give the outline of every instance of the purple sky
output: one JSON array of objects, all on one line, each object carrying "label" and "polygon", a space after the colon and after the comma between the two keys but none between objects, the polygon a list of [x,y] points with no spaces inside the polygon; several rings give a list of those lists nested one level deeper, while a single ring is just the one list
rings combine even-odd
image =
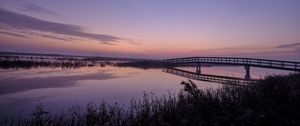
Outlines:
[{"label": "purple sky", "polygon": [[191,0],[187,1],[179,0],[94,0],[89,1],[83,0],[1,0],[0,9],[0,51],[34,52],[43,53],[54,53],[87,55],[108,56],[145,57],[157,58],[191,56],[229,56],[254,57],[288,59],[296,60],[300,59],[300,0],[250,0],[246,1],[236,0],[224,0],[220,2],[205,0]]}]

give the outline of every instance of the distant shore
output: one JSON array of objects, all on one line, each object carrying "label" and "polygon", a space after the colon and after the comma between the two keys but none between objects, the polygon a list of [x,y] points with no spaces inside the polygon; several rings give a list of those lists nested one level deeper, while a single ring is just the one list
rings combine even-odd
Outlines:
[{"label": "distant shore", "polygon": [[[74,56],[65,55],[51,54],[42,54],[22,53],[1,53],[0,58],[0,69],[25,69],[41,67],[50,67],[73,68],[85,67],[96,66],[104,66],[109,65],[119,67],[131,67],[145,69],[156,69],[168,67],[170,66],[165,66],[164,62],[162,60],[146,59],[135,59],[129,58],[107,57],[96,57]],[[193,66],[193,64],[187,64],[184,66]],[[202,66],[206,66],[208,67],[213,65],[207,65],[203,64]],[[225,66],[223,65],[215,65],[218,66]]]}]

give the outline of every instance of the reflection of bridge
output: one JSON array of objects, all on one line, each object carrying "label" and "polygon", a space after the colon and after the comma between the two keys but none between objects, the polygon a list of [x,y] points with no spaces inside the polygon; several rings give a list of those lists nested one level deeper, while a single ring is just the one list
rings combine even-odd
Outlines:
[{"label": "reflection of bridge", "polygon": [[205,81],[210,82],[220,83],[224,84],[239,85],[249,85],[254,84],[258,82],[258,80],[251,79],[247,79],[241,78],[231,77],[215,75],[203,74],[199,74],[192,72],[178,69],[172,68],[165,68],[167,69],[163,69],[163,73],[164,72],[180,76],[195,80]]},{"label": "reflection of bridge", "polygon": [[248,58],[243,58],[225,57],[188,57],[184,58],[180,58],[168,59],[163,60],[166,66],[172,67],[173,66],[180,66],[186,64],[196,64],[196,73],[200,74],[201,72],[201,64],[215,64],[232,65],[236,65],[245,66],[246,73],[245,77],[246,79],[250,79],[250,66],[253,67],[257,67],[268,68],[284,70],[296,71],[300,71],[300,62],[285,61],[277,60],[260,59]]}]

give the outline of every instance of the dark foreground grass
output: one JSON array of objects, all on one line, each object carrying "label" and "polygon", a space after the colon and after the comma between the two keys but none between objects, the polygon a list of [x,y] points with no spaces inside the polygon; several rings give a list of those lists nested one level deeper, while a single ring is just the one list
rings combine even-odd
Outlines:
[{"label": "dark foreground grass", "polygon": [[194,126],[250,126],[254,125],[277,126],[287,126],[300,125],[300,74],[292,74],[294,75],[279,76],[279,75],[267,77],[265,80],[260,81],[257,85],[240,87],[229,86],[225,86],[219,89],[213,90],[201,90],[191,81],[180,83],[185,87],[176,95],[171,95],[163,97],[155,97],[152,95],[144,94],[144,98],[139,101],[133,100],[130,107],[126,110],[117,104],[109,105],[104,103],[99,105],[89,104],[84,108],[77,106],[73,106],[68,110],[59,114],[52,114],[45,111],[42,106],[38,106],[31,119],[25,119],[17,118],[4,120],[0,121],[0,125],[19,125],[40,126],[44,125],[57,126],[92,126],[96,125],[113,126]]}]

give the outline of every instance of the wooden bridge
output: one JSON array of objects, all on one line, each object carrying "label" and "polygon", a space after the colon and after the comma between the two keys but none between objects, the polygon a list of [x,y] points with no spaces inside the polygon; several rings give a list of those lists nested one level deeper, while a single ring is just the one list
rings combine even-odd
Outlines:
[{"label": "wooden bridge", "polygon": [[180,58],[168,59],[162,60],[166,63],[170,65],[176,65],[183,64],[196,63],[215,64],[233,65],[250,66],[259,67],[276,69],[287,70],[296,71],[300,71],[300,62],[287,61],[275,60],[262,59],[248,58],[243,58],[225,57],[188,57],[184,58]]},{"label": "wooden bridge", "polygon": [[284,70],[295,71],[300,71],[300,62],[287,61],[279,60],[259,59],[253,58],[245,58],[227,57],[185,57],[183,58],[164,59],[163,61],[166,67],[173,67],[187,65],[195,64],[196,68],[196,74],[201,74],[201,65],[204,64],[214,64],[229,65],[233,65],[244,66],[246,71],[245,78],[246,79],[250,79],[250,67],[256,67],[267,68]]},{"label": "wooden bridge", "polygon": [[243,85],[241,86],[248,85],[252,85],[258,82],[260,80],[252,79],[248,79],[232,77],[224,76],[215,75],[205,74],[199,74],[192,72],[184,70],[173,68],[167,68],[163,69],[163,73],[164,72],[179,76],[195,80],[197,80],[211,82],[224,84],[237,85]]}]

